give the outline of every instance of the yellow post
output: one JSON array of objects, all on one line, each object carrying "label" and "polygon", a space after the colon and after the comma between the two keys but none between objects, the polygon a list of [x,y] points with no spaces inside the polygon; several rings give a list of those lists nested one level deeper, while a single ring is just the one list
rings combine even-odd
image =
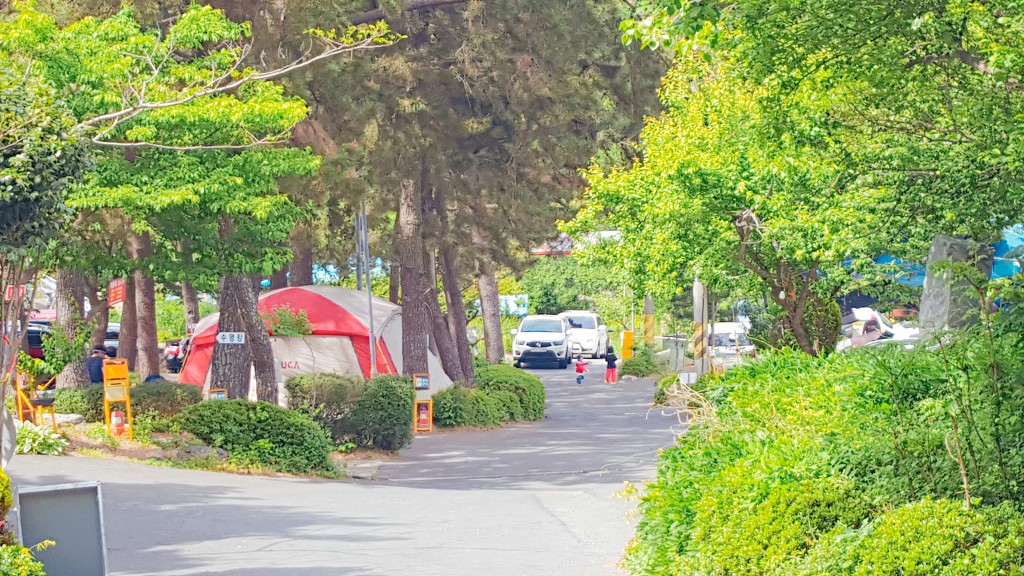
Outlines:
[{"label": "yellow post", "polygon": [[647,346],[653,346],[655,339],[654,304],[653,297],[647,296],[644,303],[644,341]]},{"label": "yellow post", "polygon": [[622,332],[621,356],[623,360],[625,360],[633,357],[634,335],[633,331],[627,331]]}]

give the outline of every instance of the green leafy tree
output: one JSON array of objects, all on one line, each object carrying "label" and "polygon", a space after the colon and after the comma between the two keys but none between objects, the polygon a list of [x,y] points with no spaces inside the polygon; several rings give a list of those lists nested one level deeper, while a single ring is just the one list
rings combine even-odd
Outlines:
[{"label": "green leafy tree", "polygon": [[621,241],[600,243],[595,249],[630,275],[638,292],[670,298],[681,291],[680,282],[697,274],[719,294],[736,285],[759,285],[784,312],[787,326],[803,350],[812,354],[835,345],[828,315],[808,312],[823,309],[836,293],[849,288],[856,281],[845,265],[868,266],[863,256],[873,254],[888,237],[879,233],[880,223],[893,202],[886,190],[875,187],[846,162],[843,148],[834,141],[828,107],[830,87],[823,77],[810,77],[785,98],[779,98],[771,85],[757,85],[744,78],[742,65],[723,55],[711,62],[692,53],[682,56],[666,79],[661,94],[667,110],[663,116],[649,121],[642,138],[642,157],[630,169],[588,170],[590,185],[586,206],[571,227],[580,232],[598,229],[620,230]]},{"label": "green leafy tree", "polygon": [[[219,261],[219,272],[237,277],[271,268],[274,259],[284,259],[278,246],[294,222],[294,209],[286,197],[277,193],[277,179],[283,175],[310,172],[318,166],[318,159],[307,150],[267,147],[288,142],[291,128],[305,117],[307,109],[301,99],[287,96],[272,80],[319,61],[395,41],[384,24],[351,27],[342,32],[310,30],[308,52],[287,66],[262,72],[250,66],[250,25],[231,22],[223,13],[206,6],[192,5],[165,30],[145,30],[128,8],[107,19],[86,18],[62,29],[53,19],[25,6],[18,7],[13,17],[0,23],[0,58],[25,64],[70,112],[70,131],[91,142],[97,167],[75,190],[70,204],[82,213],[111,212],[130,222],[129,252],[140,293],[149,297],[139,302],[140,316],[149,322],[139,328],[148,343],[146,374],[160,370],[156,349],[155,299],[152,288],[154,276],[192,273],[198,256],[206,270]],[[56,245],[56,258],[75,262],[75,243]],[[245,302],[255,317],[255,296]]]}]

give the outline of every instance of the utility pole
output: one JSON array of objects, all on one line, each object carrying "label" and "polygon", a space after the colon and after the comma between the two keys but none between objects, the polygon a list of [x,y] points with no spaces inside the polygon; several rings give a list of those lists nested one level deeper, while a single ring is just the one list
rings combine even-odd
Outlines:
[{"label": "utility pole", "polygon": [[377,376],[377,339],[375,327],[370,257],[368,223],[365,201],[360,204],[360,211],[357,217],[357,253],[358,275],[361,279],[365,269],[365,284],[368,302],[368,312],[369,318],[368,322],[370,357],[370,378]]},{"label": "utility pole", "polygon": [[709,372],[710,368],[707,345],[709,340],[707,331],[708,321],[707,292],[705,285],[695,276],[693,286],[694,314],[694,359],[695,371],[698,378]]}]

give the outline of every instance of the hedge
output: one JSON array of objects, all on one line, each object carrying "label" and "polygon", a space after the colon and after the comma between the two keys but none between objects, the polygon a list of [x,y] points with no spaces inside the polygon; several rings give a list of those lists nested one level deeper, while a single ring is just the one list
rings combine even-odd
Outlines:
[{"label": "hedge", "polygon": [[503,364],[483,366],[476,370],[475,376],[477,389],[484,392],[491,392],[502,391],[514,393],[518,397],[520,404],[520,410],[517,415],[520,419],[529,420],[539,420],[543,418],[545,413],[546,394],[544,386],[539,378],[523,370]]},{"label": "hedge", "polygon": [[304,412],[330,430],[333,438],[339,442],[354,440],[356,435],[350,418],[356,407],[365,387],[365,381],[360,378],[330,373],[294,376],[285,381],[288,394],[288,404],[290,408]]},{"label": "hedge", "polygon": [[[1024,491],[1018,486],[1024,467],[1019,451],[1024,432],[1024,397],[1019,392],[1024,373],[1020,334],[994,323],[994,332],[947,339],[939,349],[870,348],[818,358],[786,350],[701,380],[701,389],[717,411],[694,412],[690,430],[660,456],[657,478],[642,493],[640,523],[625,556],[627,569],[638,576],[701,574],[797,576],[991,576],[1024,572]],[[964,456],[955,459],[958,441]]]},{"label": "hedge", "polygon": [[359,445],[373,447],[383,450],[397,450],[409,444],[412,439],[414,400],[415,395],[411,378],[398,376],[385,375],[376,377],[366,383],[363,391],[351,415],[351,420]]},{"label": "hedge", "polygon": [[[198,387],[190,384],[177,384],[169,382],[138,383],[131,387],[131,394],[133,413],[137,415],[152,413],[165,417],[173,416],[186,407],[199,403],[202,399],[202,393]],[[101,385],[93,385],[82,389],[60,389],[55,392],[54,410],[58,413],[82,415],[86,421],[93,422],[103,421],[103,394]]]},{"label": "hedge", "polygon": [[178,414],[177,419],[182,430],[190,433],[209,445],[225,449],[237,461],[248,464],[257,464],[273,470],[290,473],[306,473],[330,470],[329,455],[335,448],[328,431],[305,414],[264,402],[252,403],[243,399],[207,401],[187,407]]},{"label": "hedge", "polygon": [[[434,405],[434,421],[440,425],[452,427],[461,426],[493,427],[501,425],[507,412],[502,403],[511,401],[515,403],[517,410],[520,405],[518,398],[512,393],[501,391],[493,394],[476,389],[469,389],[457,384],[433,395]],[[503,395],[501,401],[496,397],[497,393]]]}]

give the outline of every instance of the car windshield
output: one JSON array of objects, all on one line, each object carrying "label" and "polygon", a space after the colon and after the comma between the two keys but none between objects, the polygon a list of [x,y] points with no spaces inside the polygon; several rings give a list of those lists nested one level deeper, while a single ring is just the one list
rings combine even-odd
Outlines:
[{"label": "car windshield", "polygon": [[711,346],[748,346],[752,344],[745,334],[739,333],[741,334],[713,334]]},{"label": "car windshield", "polygon": [[570,316],[568,319],[571,327],[577,329],[596,329],[597,326],[594,317],[590,316]]},{"label": "car windshield", "polygon": [[539,319],[528,319],[523,322],[520,328],[520,332],[531,332],[535,333],[540,332],[558,333],[562,332],[562,322],[557,319]]}]

